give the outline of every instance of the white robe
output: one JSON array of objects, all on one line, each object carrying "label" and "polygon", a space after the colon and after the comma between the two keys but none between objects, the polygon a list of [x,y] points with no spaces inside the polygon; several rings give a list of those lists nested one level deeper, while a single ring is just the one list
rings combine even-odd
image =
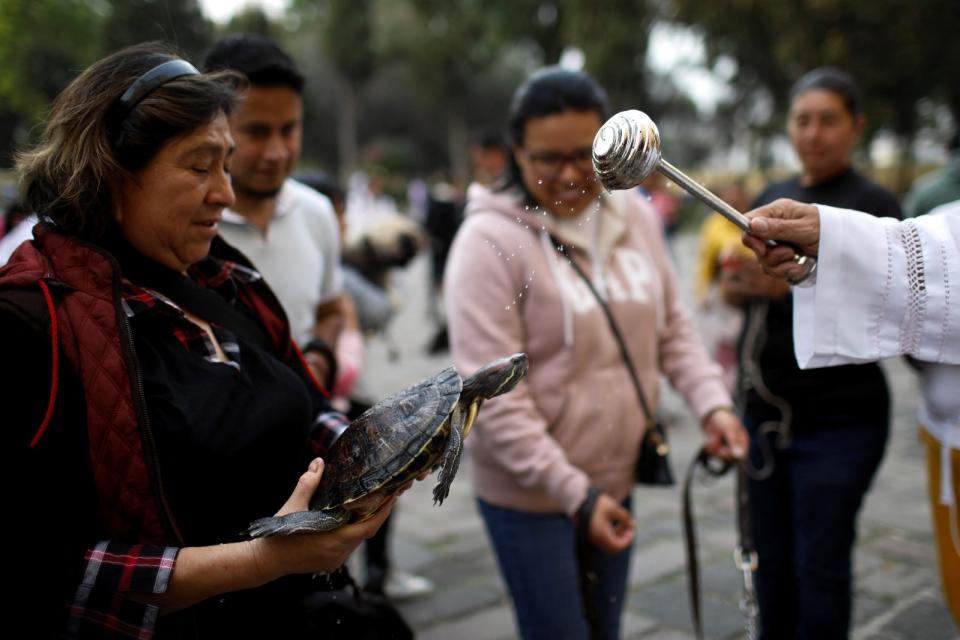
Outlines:
[{"label": "white robe", "polygon": [[908,355],[929,364],[923,371],[920,421],[942,445],[940,501],[944,504],[954,504],[950,470],[950,449],[960,449],[960,200],[941,206],[925,216],[902,221],[819,205],[821,232],[816,280],[814,286],[793,288],[795,354],[801,369],[868,362],[899,355]]}]

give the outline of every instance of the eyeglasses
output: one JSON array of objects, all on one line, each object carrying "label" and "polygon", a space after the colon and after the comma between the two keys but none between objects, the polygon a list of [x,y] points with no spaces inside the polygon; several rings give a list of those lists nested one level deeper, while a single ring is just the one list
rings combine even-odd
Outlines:
[{"label": "eyeglasses", "polygon": [[578,171],[593,174],[592,147],[582,147],[570,153],[564,153],[556,151],[525,152],[526,157],[534,171],[541,177],[545,179],[552,179],[560,175],[568,163],[572,164]]}]

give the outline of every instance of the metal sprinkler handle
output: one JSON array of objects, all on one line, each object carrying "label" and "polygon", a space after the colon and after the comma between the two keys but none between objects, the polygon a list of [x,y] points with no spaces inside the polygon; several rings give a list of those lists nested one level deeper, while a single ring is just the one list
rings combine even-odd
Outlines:
[{"label": "metal sprinkler handle", "polygon": [[749,221],[744,215],[661,157],[659,132],[654,122],[643,112],[636,110],[627,110],[614,115],[600,129],[593,140],[592,155],[594,169],[603,186],[609,190],[628,189],[639,185],[656,169],[705,204],[721,214],[744,231],[749,232]]},{"label": "metal sprinkler handle", "polygon": [[[598,131],[592,144],[592,160],[595,173],[603,186],[609,191],[628,189],[638,186],[654,171],[658,171],[669,178],[693,196],[729,220],[744,232],[750,233],[749,220],[740,212],[661,157],[660,138],[657,126],[647,114],[638,110],[627,110],[613,115]],[[805,267],[803,281],[812,271],[815,260],[810,260],[795,246],[785,243],[795,250],[794,262]],[[777,246],[775,241],[767,240],[766,245]]]}]

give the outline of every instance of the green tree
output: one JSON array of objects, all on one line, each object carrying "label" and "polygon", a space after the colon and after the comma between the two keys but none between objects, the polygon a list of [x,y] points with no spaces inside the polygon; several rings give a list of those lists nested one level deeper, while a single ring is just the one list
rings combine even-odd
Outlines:
[{"label": "green tree", "polygon": [[[766,131],[780,128],[786,110],[790,85],[805,71],[821,65],[834,65],[849,71],[861,85],[871,126],[866,139],[881,125],[891,128],[903,142],[899,189],[905,188],[910,165],[910,144],[918,126],[917,102],[924,96],[949,103],[956,121],[960,123],[960,88],[951,62],[960,56],[957,33],[960,28],[960,4],[953,0],[927,0],[923,2],[859,0],[800,0],[786,4],[762,0],[670,0],[668,17],[692,26],[703,34],[711,63],[724,56],[736,61],[738,72],[734,81],[740,96],[753,96],[765,91],[776,107],[755,126]],[[749,111],[753,106],[747,98],[741,106]]]},{"label": "green tree", "polygon": [[196,0],[111,0],[103,34],[103,41],[106,52],[147,41],[159,40],[172,44],[188,58],[197,61],[212,42],[213,26],[203,14]]},{"label": "green tree", "polygon": [[253,33],[276,39],[280,33],[277,27],[260,7],[252,5],[247,5],[240,11],[232,16],[226,24],[215,29],[221,37],[231,33]]},{"label": "green tree", "polygon": [[[452,180],[462,186],[469,179],[469,166],[466,151],[473,107],[485,98],[477,92],[481,85],[478,79],[487,77],[505,46],[503,20],[508,17],[507,3],[463,0],[454,5],[444,0],[411,0],[404,14],[395,10],[382,16],[392,24],[399,21],[402,27],[391,32],[393,49],[409,66],[417,89],[425,94],[428,100],[442,106],[442,118],[439,122],[446,134],[446,155],[449,160]],[[505,103],[499,111],[505,111]]]},{"label": "green tree", "polygon": [[14,148],[26,141],[30,127],[38,122],[55,96],[84,68],[99,56],[102,19],[90,2],[79,0],[0,0],[0,166],[10,166]]}]

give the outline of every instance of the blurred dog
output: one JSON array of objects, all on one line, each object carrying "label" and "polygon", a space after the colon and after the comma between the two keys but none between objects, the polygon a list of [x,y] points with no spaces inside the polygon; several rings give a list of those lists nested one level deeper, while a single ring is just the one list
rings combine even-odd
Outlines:
[{"label": "blurred dog", "polygon": [[392,269],[404,267],[428,245],[428,239],[421,225],[404,215],[397,214],[382,216],[360,229],[348,229],[342,256],[343,263],[354,268],[369,281],[387,290],[389,273]]}]

